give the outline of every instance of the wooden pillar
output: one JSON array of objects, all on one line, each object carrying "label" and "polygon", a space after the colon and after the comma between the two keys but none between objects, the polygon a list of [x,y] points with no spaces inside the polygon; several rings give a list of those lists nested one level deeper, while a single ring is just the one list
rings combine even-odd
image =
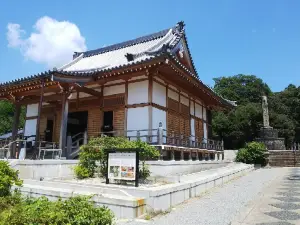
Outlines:
[{"label": "wooden pillar", "polygon": [[[128,80],[126,80],[125,85],[125,111],[124,126],[124,131],[126,131],[127,131],[127,123],[129,122],[127,121],[128,115],[128,107],[127,109],[128,101]],[[124,134],[122,134],[126,137],[127,136],[127,132],[126,133],[124,132]]]},{"label": "wooden pillar", "polygon": [[69,100],[68,98],[69,94],[68,92],[64,92],[63,94],[62,103],[62,110],[61,123],[60,134],[59,147],[62,151],[62,157],[66,157],[66,147],[67,129],[68,114],[69,106]]},{"label": "wooden pillar", "polygon": [[[18,132],[19,123],[20,119],[21,107],[21,105],[16,103],[15,106],[14,116],[13,120],[12,135],[12,142],[16,140],[17,140]],[[16,143],[13,143],[10,147],[10,158],[15,158],[16,156]]]},{"label": "wooden pillar", "polygon": [[42,107],[44,92],[44,81],[42,81],[41,88],[40,99],[38,109],[38,114],[36,128],[36,139],[35,144],[36,150],[38,145],[39,147],[40,137],[40,125],[41,117]]},{"label": "wooden pillar", "polygon": [[[152,104],[153,88],[153,77],[151,73],[150,75],[148,71],[149,86],[148,84],[148,104],[149,102],[148,111],[149,109],[148,114],[148,123],[149,123],[148,127],[149,131],[148,130],[149,139],[152,139],[152,128],[153,130],[152,123],[152,113],[153,115]],[[150,144],[152,141],[153,140],[149,140]]]}]

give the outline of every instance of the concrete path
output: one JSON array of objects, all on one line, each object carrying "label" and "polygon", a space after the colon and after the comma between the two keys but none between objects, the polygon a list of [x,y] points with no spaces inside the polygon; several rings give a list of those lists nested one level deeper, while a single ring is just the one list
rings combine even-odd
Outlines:
[{"label": "concrete path", "polygon": [[[119,221],[118,224],[131,225],[140,225],[144,224],[155,225],[204,225],[208,224],[215,225],[224,225],[236,223],[237,224],[243,224],[246,218],[251,220],[251,212],[256,212],[252,210],[256,204],[254,204],[262,198],[264,198],[263,191],[267,191],[270,187],[274,188],[278,185],[278,192],[286,193],[286,194],[278,195],[278,198],[282,198],[287,201],[291,196],[287,194],[292,186],[295,182],[291,181],[284,181],[284,178],[289,176],[291,172],[292,174],[298,173],[292,169],[282,168],[273,168],[271,169],[259,169],[244,176],[212,190],[201,197],[195,198],[173,209],[167,214],[155,217],[153,220],[147,221],[143,220],[127,221]],[[265,216],[265,212],[268,212],[269,208],[264,208],[266,211],[261,211],[260,218],[255,214],[251,224],[258,224],[267,221],[275,222],[274,213]],[[272,212],[281,210],[276,208],[275,208],[269,211]],[[284,184],[278,183],[278,179],[285,183]],[[296,189],[294,188],[292,193],[296,193]],[[274,223],[279,225],[285,223]],[[259,222],[264,218],[266,220]],[[290,223],[294,225],[298,223]],[[291,199],[295,201],[297,199]]]},{"label": "concrete path", "polygon": [[275,180],[269,185],[264,188],[263,192],[252,201],[248,205],[233,222],[232,225],[283,225],[300,224],[300,168],[282,168],[280,173],[276,180]]}]

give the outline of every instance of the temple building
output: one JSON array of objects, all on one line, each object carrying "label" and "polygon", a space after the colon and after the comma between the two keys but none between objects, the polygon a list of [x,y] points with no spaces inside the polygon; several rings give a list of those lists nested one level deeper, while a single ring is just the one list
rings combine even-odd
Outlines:
[{"label": "temple building", "polygon": [[[84,52],[75,52],[72,61],[62,67],[5,83],[0,84],[0,99],[12,101],[16,107],[12,132],[12,140],[16,139],[18,132],[18,126],[21,106],[26,106],[26,120],[24,130],[24,137],[31,138],[37,143],[41,141],[57,143],[63,157],[74,158],[78,155],[78,147],[90,138],[103,135],[118,136],[124,136],[132,140],[139,139],[146,141],[164,150],[162,154],[164,158],[180,159],[200,157],[198,153],[221,152],[223,147],[222,142],[212,140],[212,119],[211,110],[223,110],[234,106],[234,102],[224,99],[203,83],[200,79],[195,68],[189,48],[183,22],[179,22],[174,27],[145,36],[110,46]],[[13,157],[17,150],[10,152]]]}]

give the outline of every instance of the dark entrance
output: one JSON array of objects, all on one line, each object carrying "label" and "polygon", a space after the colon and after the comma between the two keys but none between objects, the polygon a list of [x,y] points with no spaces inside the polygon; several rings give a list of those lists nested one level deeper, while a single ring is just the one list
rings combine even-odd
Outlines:
[{"label": "dark entrance", "polygon": [[113,111],[105,111],[103,117],[103,124],[102,131],[104,132],[108,132],[113,131]]},{"label": "dark entrance", "polygon": [[54,123],[52,119],[48,119],[47,122],[47,126],[45,132],[45,141],[50,142],[52,142],[53,132],[53,125]]},{"label": "dark entrance", "polygon": [[73,112],[68,114],[68,119],[67,132],[68,136],[73,136],[86,131],[87,129],[88,117],[88,113],[87,111],[84,111],[80,112]]}]

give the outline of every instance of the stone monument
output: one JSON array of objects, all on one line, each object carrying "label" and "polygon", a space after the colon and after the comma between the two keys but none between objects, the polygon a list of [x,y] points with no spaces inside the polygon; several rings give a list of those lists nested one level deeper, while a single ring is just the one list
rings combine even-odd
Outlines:
[{"label": "stone monument", "polygon": [[285,150],[284,138],[278,138],[278,132],[277,130],[272,128],[269,123],[269,118],[268,107],[267,96],[262,96],[262,100],[263,120],[263,127],[260,129],[259,134],[259,138],[255,139],[259,142],[261,142],[265,144],[268,150]]}]

